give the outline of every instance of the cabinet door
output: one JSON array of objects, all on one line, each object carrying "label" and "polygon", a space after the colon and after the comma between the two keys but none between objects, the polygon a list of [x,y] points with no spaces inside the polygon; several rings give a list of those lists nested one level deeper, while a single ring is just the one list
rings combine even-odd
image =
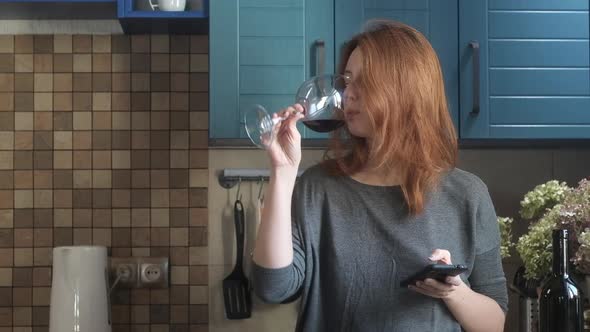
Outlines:
[{"label": "cabinet door", "polygon": [[450,112],[457,129],[459,108],[458,101],[459,74],[457,50],[458,46],[458,21],[457,0],[335,0],[335,37],[337,60],[339,51],[344,42],[360,31],[367,20],[374,18],[383,18],[397,20],[416,28],[428,38],[436,51],[442,66]]},{"label": "cabinet door", "polygon": [[210,124],[209,137],[214,139],[235,138],[247,138],[243,126],[243,112],[256,104],[262,105],[271,113],[294,103],[295,94],[299,84],[314,73],[310,61],[314,59],[316,40],[324,41],[325,48],[326,68],[333,68],[333,2],[326,0],[225,0],[210,2]]},{"label": "cabinet door", "polygon": [[[461,101],[460,105],[461,131],[462,138],[590,138],[590,115],[589,0],[492,0],[484,1],[460,0],[460,15]],[[473,65],[476,54],[470,44],[471,40],[479,42],[479,64],[475,71]],[[479,99],[479,113],[472,112]],[[474,80],[479,74],[479,81]]]}]

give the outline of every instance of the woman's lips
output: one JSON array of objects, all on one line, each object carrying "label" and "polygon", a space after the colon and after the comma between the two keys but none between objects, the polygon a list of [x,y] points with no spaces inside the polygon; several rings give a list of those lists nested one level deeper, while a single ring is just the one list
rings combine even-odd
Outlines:
[{"label": "woman's lips", "polygon": [[345,119],[348,121],[352,120],[353,118],[357,116],[360,112],[356,111],[349,111],[345,113]]}]

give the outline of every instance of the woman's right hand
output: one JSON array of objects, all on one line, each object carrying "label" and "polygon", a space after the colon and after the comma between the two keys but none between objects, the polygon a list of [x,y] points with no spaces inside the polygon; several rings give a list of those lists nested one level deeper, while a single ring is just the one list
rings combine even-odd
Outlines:
[{"label": "woman's right hand", "polygon": [[296,104],[272,115],[273,119],[279,117],[284,117],[285,119],[277,124],[274,129],[274,139],[271,144],[267,149],[270,159],[272,168],[292,168],[297,169],[301,159],[301,136],[296,127],[296,122],[303,117],[304,110],[301,105]]}]

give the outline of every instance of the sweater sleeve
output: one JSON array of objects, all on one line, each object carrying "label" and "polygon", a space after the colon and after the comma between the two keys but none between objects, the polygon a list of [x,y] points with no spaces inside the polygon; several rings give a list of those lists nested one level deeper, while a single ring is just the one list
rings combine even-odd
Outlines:
[{"label": "sweater sleeve", "polygon": [[508,299],[505,274],[504,273],[500,253],[500,236],[497,218],[487,187],[484,187],[476,214],[476,252],[474,265],[469,280],[472,289],[476,292],[491,298],[497,302],[505,313],[508,309]]},{"label": "sweater sleeve", "polygon": [[284,267],[275,269],[265,268],[254,263],[252,273],[254,293],[264,301],[271,303],[285,303],[293,301],[299,297],[305,277],[306,271],[303,216],[305,197],[299,180],[294,190],[292,202],[292,230],[293,260],[290,264]]}]

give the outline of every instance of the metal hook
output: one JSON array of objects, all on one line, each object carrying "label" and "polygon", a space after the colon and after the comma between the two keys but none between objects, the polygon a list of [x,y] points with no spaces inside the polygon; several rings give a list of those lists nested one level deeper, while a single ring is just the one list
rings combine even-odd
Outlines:
[{"label": "metal hook", "polygon": [[242,179],[240,178],[242,177],[238,177],[238,186],[236,194],[236,201],[239,200],[241,201],[242,195],[241,197],[240,191]]},{"label": "metal hook", "polygon": [[260,180],[260,182],[258,183],[260,183],[258,195],[258,196],[259,201],[262,197],[263,190],[264,186],[264,179],[261,175]]}]

